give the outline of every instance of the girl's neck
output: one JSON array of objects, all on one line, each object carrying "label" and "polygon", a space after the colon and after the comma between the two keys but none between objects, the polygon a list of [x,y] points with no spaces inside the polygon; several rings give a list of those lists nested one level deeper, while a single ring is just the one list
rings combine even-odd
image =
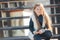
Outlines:
[{"label": "girl's neck", "polygon": [[40,14],[36,16],[40,17],[38,16],[42,15],[42,16],[44,15]]}]

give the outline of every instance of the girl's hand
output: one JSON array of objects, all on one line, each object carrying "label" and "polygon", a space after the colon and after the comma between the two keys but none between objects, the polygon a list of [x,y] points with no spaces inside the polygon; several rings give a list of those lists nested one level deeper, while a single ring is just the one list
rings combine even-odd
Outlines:
[{"label": "girl's hand", "polygon": [[42,30],[37,31],[40,33],[38,34],[42,34],[43,33]]},{"label": "girl's hand", "polygon": [[39,34],[39,32],[34,33],[37,34]]}]

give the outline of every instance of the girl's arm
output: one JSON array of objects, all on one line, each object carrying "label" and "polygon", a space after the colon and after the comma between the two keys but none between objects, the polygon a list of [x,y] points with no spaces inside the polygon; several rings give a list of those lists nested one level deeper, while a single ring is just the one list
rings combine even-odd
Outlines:
[{"label": "girl's arm", "polygon": [[33,25],[34,26],[32,19],[30,19],[29,25],[29,29],[33,34],[34,29]]}]

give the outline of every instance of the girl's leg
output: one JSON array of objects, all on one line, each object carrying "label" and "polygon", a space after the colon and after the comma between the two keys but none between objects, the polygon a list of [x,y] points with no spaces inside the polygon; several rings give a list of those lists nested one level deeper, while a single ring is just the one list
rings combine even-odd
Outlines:
[{"label": "girl's leg", "polygon": [[34,40],[41,40],[41,37],[45,37],[45,40],[50,40],[50,39],[52,35],[51,31],[48,30],[46,31],[42,34],[34,35]]},{"label": "girl's leg", "polygon": [[34,40],[41,40],[41,38],[39,34],[35,35],[34,36]]},{"label": "girl's leg", "polygon": [[45,40],[50,40],[50,39],[52,35],[51,31],[47,31],[42,35],[45,36]]}]

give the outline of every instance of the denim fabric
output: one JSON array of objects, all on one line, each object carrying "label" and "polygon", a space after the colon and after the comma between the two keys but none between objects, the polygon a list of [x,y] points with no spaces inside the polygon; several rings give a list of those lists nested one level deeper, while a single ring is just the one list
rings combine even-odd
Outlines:
[{"label": "denim fabric", "polygon": [[50,40],[50,39],[52,35],[51,31],[48,30],[46,31],[42,34],[38,34],[34,35],[34,40],[41,40],[43,36],[45,39],[46,40]]}]

